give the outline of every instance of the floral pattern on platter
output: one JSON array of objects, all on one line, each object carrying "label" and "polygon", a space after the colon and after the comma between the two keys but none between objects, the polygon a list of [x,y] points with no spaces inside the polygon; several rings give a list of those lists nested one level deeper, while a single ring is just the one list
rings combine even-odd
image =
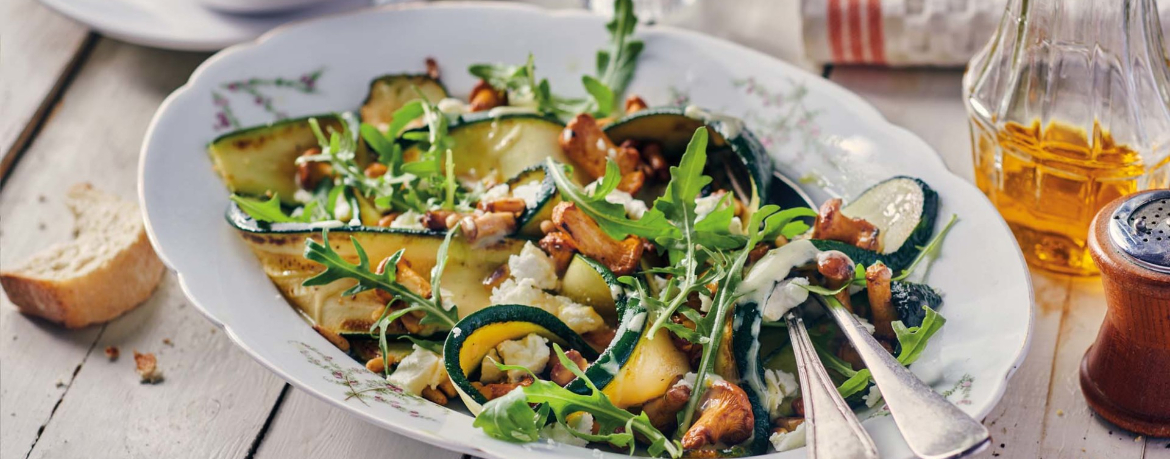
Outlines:
[{"label": "floral pattern on platter", "polygon": [[300,94],[317,94],[319,90],[318,81],[326,69],[322,67],[293,78],[260,78],[254,77],[245,79],[226,82],[219,85],[220,90],[211,91],[212,103],[216,109],[213,129],[217,131],[241,128],[241,124],[231,105],[233,96],[238,95],[247,96],[254,105],[273,117],[273,121],[288,118],[288,114],[279,107],[276,98],[271,94],[271,90],[292,90]]},{"label": "floral pattern on platter", "polygon": [[972,405],[970,398],[974,378],[969,374],[965,374],[950,388],[940,394],[951,400],[953,395],[958,394],[958,400],[952,400],[953,403],[957,405]]},{"label": "floral pattern on platter", "polygon": [[367,406],[374,402],[387,405],[414,418],[438,422],[435,418],[421,414],[415,407],[431,403],[419,397],[405,392],[401,389],[363,367],[345,367],[334,361],[333,357],[325,354],[313,346],[299,341],[290,341],[310,363],[328,372],[324,379],[329,382],[345,387],[344,401],[356,400]]},{"label": "floral pattern on platter", "polygon": [[[965,373],[952,387],[939,393],[956,405],[971,405],[970,396],[974,379],[970,374]],[[889,416],[891,415],[888,405],[881,401],[881,405],[872,411],[865,419]],[[959,394],[959,399],[954,401],[953,397],[955,394]]]}]

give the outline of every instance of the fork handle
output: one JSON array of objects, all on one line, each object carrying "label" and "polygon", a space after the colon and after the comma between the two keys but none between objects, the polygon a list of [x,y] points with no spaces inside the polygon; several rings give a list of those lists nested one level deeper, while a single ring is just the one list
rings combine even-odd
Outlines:
[{"label": "fork handle", "polygon": [[806,420],[805,434],[810,458],[817,459],[876,459],[878,455],[875,445],[848,404],[841,397],[836,386],[829,377],[814,348],[802,319],[790,312],[785,317],[800,376],[800,385]]},{"label": "fork handle", "polygon": [[982,424],[962,411],[920,380],[879,344],[850,311],[840,305],[832,305],[823,301],[825,307],[857,351],[869,370],[906,442],[917,456],[929,459],[957,458],[978,452],[990,444],[989,432]]}]

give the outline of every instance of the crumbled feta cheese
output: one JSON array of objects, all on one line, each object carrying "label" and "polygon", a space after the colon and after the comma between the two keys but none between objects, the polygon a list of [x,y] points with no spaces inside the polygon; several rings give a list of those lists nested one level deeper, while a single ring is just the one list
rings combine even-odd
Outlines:
[{"label": "crumbled feta cheese", "polygon": [[712,304],[712,298],[699,292],[698,297],[700,301],[700,311],[705,313],[709,312]]},{"label": "crumbled feta cheese", "polygon": [[868,320],[856,314],[852,314],[858,321],[868,332],[871,336],[875,331],[875,326],[871,324]]},{"label": "crumbled feta cheese", "polygon": [[[683,385],[689,388],[693,389],[698,374],[694,372],[687,372],[675,385]],[[706,386],[709,387],[717,381],[723,380],[722,376],[712,373],[708,373],[704,381]]]},{"label": "crumbled feta cheese", "polygon": [[444,98],[437,103],[437,107],[441,113],[452,115],[461,115],[469,112],[467,105],[461,100],[454,98]]},{"label": "crumbled feta cheese", "polygon": [[597,187],[599,186],[603,179],[597,179],[597,180],[586,185],[583,189],[588,195],[593,196],[596,191]]},{"label": "crumbled feta cheese", "polygon": [[481,196],[481,200],[487,202],[507,198],[510,193],[508,184],[499,184],[485,191]]},{"label": "crumbled feta cheese", "polygon": [[524,200],[528,208],[533,208],[537,206],[542,193],[543,186],[542,182],[531,182],[516,186],[515,188],[511,190],[513,197],[517,197]]},{"label": "crumbled feta cheese", "polygon": [[559,282],[554,261],[542,250],[530,242],[526,242],[520,253],[509,257],[508,266],[512,277],[516,279],[531,279],[536,287],[546,290],[553,290],[557,288]]},{"label": "crumbled feta cheese", "polygon": [[878,389],[877,385],[871,385],[868,392],[862,397],[867,407],[872,408],[878,405],[882,400],[882,396],[879,389]]},{"label": "crumbled feta cheese", "polygon": [[805,427],[803,422],[798,427],[791,432],[783,433],[774,433],[768,438],[776,452],[782,452],[802,447],[806,445],[805,434]]},{"label": "crumbled feta cheese", "polygon": [[343,222],[350,220],[353,216],[353,209],[346,197],[345,193],[342,193],[337,196],[333,209],[333,214],[336,219]]},{"label": "crumbled feta cheese", "polygon": [[706,196],[695,198],[696,210],[696,221],[701,220],[709,214],[716,210],[724,195],[722,193],[718,194],[713,194]]},{"label": "crumbled feta cheese", "polygon": [[[505,364],[520,366],[528,369],[533,373],[539,374],[545,369],[550,357],[550,352],[547,339],[536,334],[530,334],[519,340],[510,340],[499,343],[496,347]],[[522,370],[514,369],[507,371],[510,381],[516,381],[528,374]]]},{"label": "crumbled feta cheese", "polygon": [[578,334],[587,333],[604,327],[604,321],[601,317],[592,307],[579,304],[570,301],[568,304],[564,304],[555,315],[571,329]]},{"label": "crumbled feta cheese", "polygon": [[514,279],[510,278],[504,280],[501,284],[493,289],[489,300],[491,304],[519,304],[531,306],[536,306],[543,299],[542,294],[546,293],[536,287],[532,279],[522,279],[518,281]]},{"label": "crumbled feta cheese", "polygon": [[580,413],[582,414],[569,416],[567,429],[563,423],[555,422],[541,429],[544,437],[553,442],[583,447],[587,445],[588,441],[572,434],[568,429],[584,434],[592,434],[592,429],[594,421],[592,414],[588,413]]},{"label": "crumbled feta cheese", "polygon": [[442,306],[444,310],[451,310],[455,305],[453,301],[454,295],[453,291],[444,288],[440,288],[439,292],[442,299]]},{"label": "crumbled feta cheese", "polygon": [[423,214],[417,212],[412,210],[408,210],[395,218],[390,224],[390,228],[407,229],[425,229],[422,223]]},{"label": "crumbled feta cheese", "polygon": [[493,290],[489,300],[493,304],[518,304],[536,307],[546,311],[558,317],[577,333],[585,333],[601,328],[604,322],[593,308],[575,302],[567,297],[551,294],[538,287],[533,279],[529,278],[515,279],[510,277]]},{"label": "crumbled feta cheese", "polygon": [[307,203],[313,201],[314,195],[308,191],[303,189],[299,189],[293,194],[293,199],[301,203]]},{"label": "crumbled feta cheese", "polygon": [[646,203],[640,200],[634,198],[629,193],[618,190],[613,190],[604,198],[607,202],[623,206],[628,217],[636,220],[642,217],[648,209]]},{"label": "crumbled feta cheese", "polygon": [[742,221],[739,216],[731,218],[728,229],[731,234],[742,235],[747,235],[743,225]]},{"label": "crumbled feta cheese", "polygon": [[481,362],[480,371],[480,381],[486,383],[493,383],[501,381],[504,375],[503,371],[496,366],[496,363],[503,363],[497,350],[493,348],[489,350],[487,354]]},{"label": "crumbled feta cheese", "polygon": [[772,321],[779,321],[785,313],[803,303],[807,300],[809,293],[803,286],[809,286],[808,278],[798,277],[784,280],[777,284],[772,290],[767,298],[762,315],[765,320]]},{"label": "crumbled feta cheese", "polygon": [[416,395],[421,394],[422,390],[428,387],[437,387],[448,377],[444,367],[442,358],[437,354],[414,344],[413,351],[399,363],[395,371],[387,377],[388,382],[401,388],[406,392]]},{"label": "crumbled feta cheese", "polygon": [[794,398],[800,390],[799,384],[795,376],[782,370],[770,369],[766,369],[764,373],[767,396],[767,407],[772,418],[779,417],[782,413],[778,412],[780,407],[786,399]]}]

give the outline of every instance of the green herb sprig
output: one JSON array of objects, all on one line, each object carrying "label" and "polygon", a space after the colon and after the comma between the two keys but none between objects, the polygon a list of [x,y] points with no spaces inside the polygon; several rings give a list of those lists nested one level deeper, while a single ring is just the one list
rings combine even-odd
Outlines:
[{"label": "green herb sprig", "polygon": [[307,238],[304,257],[324,266],[325,270],[317,275],[304,281],[301,285],[308,286],[325,285],[341,279],[356,279],[357,284],[343,292],[340,296],[350,296],[374,289],[382,290],[394,295],[395,299],[406,302],[408,307],[389,313],[380,319],[379,322],[390,322],[410,312],[421,311],[426,314],[420,323],[441,325],[451,329],[457,321],[457,308],[453,305],[444,305],[441,300],[441,286],[439,282],[447,257],[447,250],[455,230],[449,231],[437,254],[439,262],[432,278],[432,298],[424,298],[397,281],[397,264],[406,250],[401,249],[393,254],[385,265],[383,273],[379,274],[374,272],[370,265],[367,253],[354,236],[350,238],[359,260],[357,264],[351,264],[330,246],[328,230],[323,231],[323,243]]},{"label": "green herb sprig", "polygon": [[[520,366],[496,364],[500,370],[523,370],[534,377],[532,385],[519,387],[505,396],[489,401],[474,421],[473,426],[482,428],[488,435],[501,440],[524,443],[539,440],[539,433],[549,412],[555,416],[557,422],[567,427],[568,417],[574,413],[583,412],[591,413],[599,427],[599,434],[589,434],[566,428],[573,435],[591,442],[606,442],[621,447],[633,447],[636,433],[649,441],[648,451],[653,457],[665,453],[674,458],[682,457],[682,446],[669,438],[653,426],[645,413],[635,415],[624,409],[617,407],[573,362],[568,359],[560,346],[554,342],[553,349],[561,364],[584,382],[590,390],[590,394],[586,395],[575,393],[550,381],[537,379],[527,368]],[[541,404],[539,411],[531,408],[529,404]],[[617,432],[617,428],[624,428],[624,432]]]},{"label": "green herb sprig", "polygon": [[525,65],[486,64],[475,64],[469,67],[469,72],[485,81],[495,89],[508,92],[512,99],[531,99],[539,111],[565,119],[581,113],[590,113],[598,117],[607,117],[617,114],[621,108],[620,100],[635,72],[637,60],[644,47],[644,42],[631,38],[638,22],[631,0],[616,0],[614,8],[614,16],[606,26],[610,38],[606,49],[599,50],[596,57],[596,76],[582,75],[582,85],[591,98],[587,99],[561,97],[552,93],[548,79],[536,79],[534,59],[530,53]]},{"label": "green herb sprig", "polygon": [[[946,319],[928,306],[924,305],[925,315],[922,324],[917,327],[906,327],[901,320],[890,322],[900,346],[900,350],[896,360],[904,366],[909,366],[917,360],[925,349],[928,342],[942,327],[945,323]],[[856,371],[847,363],[843,361],[820,345],[814,342],[814,346],[822,362],[827,368],[836,372],[847,379],[838,385],[838,391],[843,398],[849,397],[866,389],[872,381],[872,375],[868,369]],[[832,297],[827,297],[830,307],[844,307]]]},{"label": "green herb sprig", "polygon": [[304,206],[300,215],[294,216],[285,214],[281,206],[278,193],[266,201],[234,194],[229,198],[238,205],[244,212],[257,221],[272,223],[306,223],[311,221],[316,202],[310,202]]},{"label": "green herb sprig", "polygon": [[691,425],[700,400],[706,389],[705,380],[714,369],[715,361],[722,343],[722,337],[725,330],[724,324],[734,304],[740,298],[736,291],[743,278],[743,269],[751,252],[757,244],[764,240],[765,235],[774,234],[778,229],[791,223],[791,217],[774,205],[766,205],[753,214],[747,226],[748,239],[744,246],[734,253],[724,271],[725,275],[719,281],[717,291],[712,303],[710,312],[698,322],[707,332],[707,343],[703,349],[692,392],[685,409],[681,414],[678,432],[685,432]]},{"label": "green herb sprig", "polygon": [[[434,324],[447,329],[453,328],[458,319],[457,307],[453,305],[447,306],[442,299],[441,278],[448,258],[449,246],[458,228],[452,228],[447,234],[437,253],[437,263],[432,271],[431,286],[432,293],[431,298],[424,298],[397,281],[397,264],[406,250],[401,249],[394,253],[385,264],[383,273],[378,274],[371,270],[367,254],[355,237],[350,238],[360,261],[355,265],[348,262],[335,251],[330,244],[327,229],[322,232],[323,243],[319,243],[311,239],[306,239],[305,258],[325,266],[325,271],[303,282],[304,286],[325,285],[341,279],[355,279],[357,284],[343,292],[341,296],[351,296],[369,290],[378,289],[391,293],[394,299],[387,304],[382,314],[370,328],[370,333],[378,338],[380,350],[384,361],[388,361],[389,345],[387,335],[390,325],[404,315],[420,310],[426,315],[418,322],[422,325]],[[408,306],[391,312],[389,305],[398,300],[406,302]],[[383,372],[389,375],[389,364]],[[416,345],[420,343],[411,339]]]}]

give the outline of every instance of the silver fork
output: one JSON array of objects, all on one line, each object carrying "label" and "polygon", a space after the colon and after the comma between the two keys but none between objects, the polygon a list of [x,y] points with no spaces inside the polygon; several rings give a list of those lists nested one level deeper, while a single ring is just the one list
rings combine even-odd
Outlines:
[{"label": "silver fork", "polygon": [[792,310],[784,316],[796,358],[805,415],[805,434],[810,459],[876,459],[878,455],[875,445],[848,404],[841,397],[834,383],[829,377],[814,348],[802,319]]},{"label": "silver fork", "polygon": [[906,442],[917,456],[930,459],[958,458],[979,452],[990,443],[989,432],[982,424],[959,409],[919,379],[885,350],[848,310],[841,306],[832,306],[817,297],[857,351],[869,370]]}]

